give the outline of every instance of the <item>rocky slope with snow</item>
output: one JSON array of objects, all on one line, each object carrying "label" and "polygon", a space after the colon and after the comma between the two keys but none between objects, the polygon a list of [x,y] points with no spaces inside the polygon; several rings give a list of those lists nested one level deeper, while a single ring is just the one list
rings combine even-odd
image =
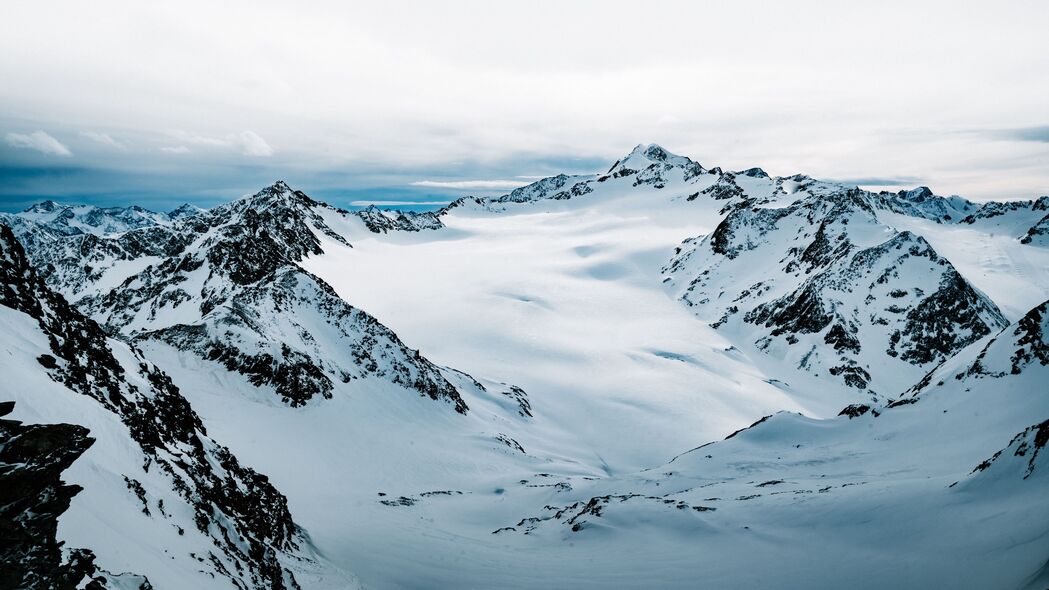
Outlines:
[{"label": "rocky slope with snow", "polygon": [[976,289],[922,237],[908,231],[900,232],[878,220],[875,206],[860,189],[849,189],[832,194],[809,196],[785,206],[776,204],[766,207],[744,204],[733,208],[710,235],[686,244],[665,269],[669,285],[678,290],[680,299],[719,328],[738,332],[761,348],[807,371],[837,377],[847,386],[869,391],[874,397],[893,395],[966,345],[1004,326],[1006,321],[994,303]]},{"label": "rocky slope with snow", "polygon": [[[293,522],[284,497],[260,474],[242,465],[233,454],[208,436],[205,426],[169,378],[132,347],[107,338],[101,327],[75,310],[36,275],[10,229],[0,225],[0,313],[4,322],[5,374],[17,376],[13,385],[26,390],[4,392],[35,415],[63,414],[74,397],[84,413],[103,423],[97,436],[111,454],[95,453],[91,464],[95,472],[90,493],[103,511],[86,519],[117,517],[108,524],[114,534],[138,539],[152,556],[132,569],[148,578],[171,581],[168,560],[180,562],[184,584],[198,572],[206,578],[246,587],[295,588],[295,572],[321,568],[303,531]],[[86,449],[84,427],[71,426],[66,440],[54,445],[53,469],[61,470]],[[98,538],[85,545],[110,561],[122,546],[108,547]],[[5,451],[25,434],[16,430],[5,441]],[[33,385],[43,379],[52,383],[42,391]],[[68,502],[71,490],[65,487],[58,497]],[[89,528],[77,531],[90,539],[94,532]],[[125,518],[140,512],[148,521]],[[51,542],[44,534],[35,540],[42,545]],[[134,511],[107,516],[106,510]],[[80,414],[77,423],[94,421]],[[128,529],[129,525],[143,528],[138,534]]]},{"label": "rocky slope with snow", "polygon": [[[322,253],[316,233],[346,243],[325,221],[324,214],[345,223],[345,213],[317,202],[279,182],[250,197],[184,219],[171,226],[146,228],[106,237],[88,236],[40,250],[36,257],[45,263],[48,282],[73,296],[81,310],[101,323],[109,333],[134,337],[139,343],[155,339],[221,362],[229,369],[249,376],[255,385],[269,387],[289,405],[301,405],[314,398],[330,397],[333,381],[347,382],[369,375],[384,377],[433,399],[447,401],[460,413],[467,409],[457,392],[434,365],[403,344],[397,336],[362,311],[343,302],[324,282],[296,265],[305,255]],[[81,271],[94,263],[100,270],[94,274]]]}]

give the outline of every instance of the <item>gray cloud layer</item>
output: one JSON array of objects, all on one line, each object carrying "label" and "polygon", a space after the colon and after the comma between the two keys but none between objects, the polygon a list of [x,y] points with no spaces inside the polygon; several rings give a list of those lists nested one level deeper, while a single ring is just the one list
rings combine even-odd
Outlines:
[{"label": "gray cloud layer", "polygon": [[[657,142],[709,165],[734,169],[761,166],[772,173],[867,180],[922,178],[937,191],[975,197],[1027,197],[1049,192],[1044,97],[1049,95],[1049,77],[1030,74],[1049,70],[1049,43],[1041,25],[1049,19],[1049,3],[1034,1],[968,5],[964,11],[948,0],[857,4],[818,1],[725,3],[592,1],[513,4],[475,1],[358,3],[320,1],[304,6],[268,1],[145,3],[128,0],[0,2],[0,75],[5,82],[0,90],[0,207],[41,196],[183,200],[227,198],[277,178],[300,179],[305,188],[348,199],[443,200],[471,192],[505,190],[522,177],[599,170],[638,143]],[[964,129],[1010,130],[1009,134],[957,133]]]}]

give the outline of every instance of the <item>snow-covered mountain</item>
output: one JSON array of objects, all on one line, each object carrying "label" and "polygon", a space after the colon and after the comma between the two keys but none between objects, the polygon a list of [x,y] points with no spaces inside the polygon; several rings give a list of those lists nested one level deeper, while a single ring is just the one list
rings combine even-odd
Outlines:
[{"label": "snow-covered mountain", "polygon": [[900,232],[879,221],[874,206],[858,188],[833,193],[811,195],[785,206],[775,200],[766,206],[744,203],[732,209],[711,234],[688,243],[666,268],[669,285],[678,290],[680,299],[717,327],[738,332],[770,354],[810,372],[838,377],[845,385],[888,397],[906,388],[929,369],[972,342],[1004,326],[1006,321],[994,303],[976,289],[922,237],[909,231]]},{"label": "snow-covered mountain", "polygon": [[9,220],[12,216],[39,225],[57,235],[66,236],[84,234],[104,235],[128,231],[128,230],[159,225],[169,225],[175,221],[205,211],[191,204],[184,204],[170,212],[154,212],[135,205],[127,207],[100,207],[89,205],[65,205],[49,200],[34,205],[17,214],[4,214]]},{"label": "snow-covered mountain", "polygon": [[[20,244],[6,226],[0,226],[0,319],[3,323],[4,374],[18,387],[3,394],[15,398],[14,416],[79,424],[52,427],[55,440],[34,449],[23,437],[42,435],[5,421],[9,437],[3,441],[4,461],[24,472],[26,463],[38,460],[45,485],[57,492],[53,505],[42,501],[50,514],[29,503],[13,521],[43,534],[36,542],[51,545],[41,557],[31,542],[16,546],[9,560],[23,569],[22,583],[52,575],[41,567],[77,574],[73,582],[93,578],[97,587],[177,586],[212,587],[240,586],[278,588],[297,587],[296,574],[310,576],[326,570],[339,577],[314,554],[307,535],[293,522],[284,497],[261,474],[241,465],[235,455],[208,436],[207,430],[170,378],[143,357],[138,349],[106,337],[100,326],[71,307],[63,297],[50,290],[31,268]],[[70,475],[83,490],[65,511],[76,488],[58,488],[57,474],[82,455]],[[78,550],[60,556],[54,540],[54,518],[61,516],[60,537]],[[6,477],[28,480],[19,501],[32,502],[33,478],[15,471]],[[114,577],[94,564],[96,557],[109,568],[137,573]],[[19,449],[44,454],[12,459]],[[97,441],[89,450],[88,433]]]},{"label": "snow-covered mountain", "polygon": [[[270,388],[287,403],[300,406],[315,397],[330,397],[334,381],[348,382],[369,375],[381,376],[436,400],[448,400],[459,413],[468,410],[456,390],[432,363],[404,345],[395,335],[368,315],[338,298],[327,284],[296,265],[305,255],[322,253],[316,233],[348,245],[328,224],[326,218],[345,224],[352,218],[278,182],[250,197],[185,218],[168,227],[152,227],[111,236],[81,238],[75,245],[63,241],[55,247],[41,250],[50,282],[76,299],[79,307],[113,334],[122,334],[139,342],[162,341],[222,363],[229,369],[249,376],[253,384]],[[91,274],[83,272],[85,258],[97,265]]]},{"label": "snow-covered mountain", "polygon": [[[434,213],[338,210],[280,182],[213,210],[146,215],[119,209],[66,214],[49,203],[3,218],[27,253],[7,274],[3,364],[17,379],[0,386],[0,401],[13,398],[18,425],[0,424],[13,441],[27,428],[62,428],[62,453],[41,461],[41,488],[69,497],[58,478],[83,487],[66,510],[36,510],[46,540],[65,541],[64,561],[129,586],[184,587],[206,574],[214,587],[328,587],[470,587],[976,587],[1044,587],[1049,549],[1045,489],[1047,422],[1049,251],[1043,238],[1049,199],[984,204],[935,194],[927,188],[877,193],[805,176],[707,167],[656,145],[640,145],[602,172],[548,177],[499,197],[466,197]],[[91,525],[108,516],[118,525],[104,535]]]}]

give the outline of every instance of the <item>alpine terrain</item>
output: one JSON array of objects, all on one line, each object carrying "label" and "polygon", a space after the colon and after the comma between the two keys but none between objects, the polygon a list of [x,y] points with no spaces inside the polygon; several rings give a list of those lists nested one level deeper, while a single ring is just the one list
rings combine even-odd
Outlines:
[{"label": "alpine terrain", "polygon": [[429,588],[1047,588],[1049,584],[1049,200],[977,202],[925,188],[877,193],[839,182],[712,166],[644,144],[594,174],[551,176],[497,197],[465,197],[433,212],[334,208],[281,181],[209,210],[186,205],[169,212],[44,202],[0,217],[0,588],[228,589]]}]

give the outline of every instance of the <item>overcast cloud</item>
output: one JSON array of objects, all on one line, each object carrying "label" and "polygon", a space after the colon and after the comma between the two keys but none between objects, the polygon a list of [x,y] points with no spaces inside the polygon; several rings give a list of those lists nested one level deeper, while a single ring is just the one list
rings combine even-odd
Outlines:
[{"label": "overcast cloud", "polygon": [[250,192],[278,177],[339,205],[355,200],[444,201],[465,194],[501,193],[532,176],[601,170],[639,143],[656,142],[708,165],[734,169],[760,166],[773,174],[805,173],[819,177],[901,181],[919,179],[939,193],[979,198],[1029,198],[1049,192],[1049,44],[1049,3],[1042,1],[960,4],[956,2],[554,2],[200,2],[160,3],[9,0],[0,4],[0,77],[0,209],[46,197],[165,206],[186,200],[207,204]]}]

